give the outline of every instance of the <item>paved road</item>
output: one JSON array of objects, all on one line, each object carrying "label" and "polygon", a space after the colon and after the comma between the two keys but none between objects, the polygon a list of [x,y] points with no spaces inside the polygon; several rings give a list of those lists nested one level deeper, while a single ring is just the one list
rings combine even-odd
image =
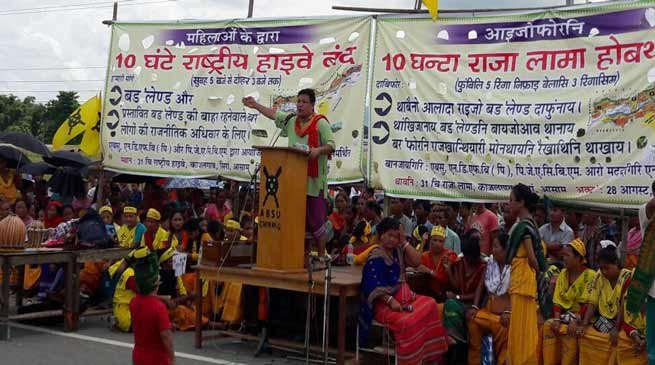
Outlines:
[{"label": "paved road", "polygon": [[[83,318],[78,333],[65,333],[62,327],[36,327],[26,326],[12,327],[10,342],[0,342],[0,364],[5,365],[23,364],[40,365],[74,364],[85,365],[122,365],[131,363],[131,346],[133,342],[132,334],[111,332],[106,323],[99,317]],[[302,364],[303,362],[286,358],[286,354],[279,352],[257,358],[252,357],[257,344],[250,342],[242,342],[232,339],[224,339],[207,342],[201,350],[195,349],[193,332],[175,332],[176,365],[195,365],[210,364],[229,365],[252,364]]]}]

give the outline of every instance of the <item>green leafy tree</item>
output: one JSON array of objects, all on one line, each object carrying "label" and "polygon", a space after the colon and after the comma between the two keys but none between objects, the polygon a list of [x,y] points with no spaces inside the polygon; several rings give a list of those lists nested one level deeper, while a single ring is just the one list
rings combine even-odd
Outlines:
[{"label": "green leafy tree", "polygon": [[78,99],[79,97],[76,92],[60,91],[56,99],[48,102],[45,107],[44,132],[44,142],[51,143],[53,136],[63,121],[65,121],[71,113],[80,106]]},{"label": "green leafy tree", "polygon": [[72,112],[79,107],[78,96],[76,92],[64,91],[60,91],[56,98],[44,104],[36,103],[34,96],[29,96],[22,100],[14,95],[0,95],[0,132],[11,131],[26,133],[33,135],[45,143],[50,144],[55,133],[63,121],[65,121]]}]

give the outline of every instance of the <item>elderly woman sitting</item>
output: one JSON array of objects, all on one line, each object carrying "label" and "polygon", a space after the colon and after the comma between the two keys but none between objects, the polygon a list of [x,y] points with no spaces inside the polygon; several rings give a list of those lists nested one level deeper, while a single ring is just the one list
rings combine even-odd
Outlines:
[{"label": "elderly woman sitting", "polygon": [[360,343],[366,344],[372,320],[382,323],[393,332],[396,343],[396,355],[400,364],[416,364],[437,362],[448,349],[448,345],[446,331],[440,321],[436,302],[431,298],[417,295],[410,290],[404,279],[405,262],[415,267],[420,265],[420,255],[405,239],[400,230],[400,223],[394,218],[385,218],[377,226],[377,234],[379,238],[379,246],[372,250],[363,269],[361,286],[362,290],[362,299],[359,322],[360,326]]}]

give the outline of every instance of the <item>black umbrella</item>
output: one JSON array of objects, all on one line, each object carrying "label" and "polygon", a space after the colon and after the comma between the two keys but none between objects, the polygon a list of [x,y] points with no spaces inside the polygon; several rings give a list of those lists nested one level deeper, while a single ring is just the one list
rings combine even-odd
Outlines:
[{"label": "black umbrella", "polygon": [[55,151],[49,156],[43,158],[45,162],[49,163],[54,166],[61,167],[65,166],[78,168],[85,167],[91,164],[93,161],[87,157],[82,154],[77,152],[65,151]]},{"label": "black umbrella", "polygon": [[135,184],[146,183],[150,182],[153,183],[161,178],[156,177],[127,174],[117,174],[111,178],[111,181],[115,183],[131,183]]},{"label": "black umbrella", "polygon": [[16,148],[12,146],[6,145],[0,145],[0,158],[6,161],[9,168],[17,168],[20,166],[27,164],[31,162],[27,156]]},{"label": "black umbrella", "polygon": [[85,186],[80,170],[74,167],[58,167],[49,182],[49,186],[53,193],[57,193],[63,198],[68,198],[75,197],[81,194],[85,191]]},{"label": "black umbrella", "polygon": [[34,163],[31,163],[24,165],[19,168],[19,172],[23,174],[27,174],[35,176],[51,175],[55,172],[57,168],[45,162],[38,162]]},{"label": "black umbrella", "polygon": [[13,145],[17,147],[36,154],[43,156],[49,156],[51,152],[46,146],[46,145],[33,136],[28,134],[17,132],[5,132],[0,135],[0,143],[4,143]]}]

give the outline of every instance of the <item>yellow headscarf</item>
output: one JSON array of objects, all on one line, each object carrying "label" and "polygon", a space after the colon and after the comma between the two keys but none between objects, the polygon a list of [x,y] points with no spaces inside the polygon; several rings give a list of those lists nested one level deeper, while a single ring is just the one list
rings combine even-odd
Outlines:
[{"label": "yellow headscarf", "polygon": [[137,209],[135,207],[129,206],[125,206],[123,210],[123,214],[137,214]]},{"label": "yellow headscarf", "polygon": [[225,221],[225,227],[226,229],[230,229],[241,230],[241,227],[239,222],[235,220],[231,219],[229,219]]},{"label": "yellow headscarf", "polygon": [[366,245],[369,241],[369,237],[371,233],[371,227],[369,223],[365,221],[364,220],[365,226],[364,231],[360,238],[354,235],[350,237],[349,243],[353,244],[354,243],[359,240],[360,241]]},{"label": "yellow headscarf", "polygon": [[582,257],[584,258],[586,255],[586,248],[584,242],[578,238],[577,238],[567,244],[569,246]]},{"label": "yellow headscarf", "polygon": [[443,227],[439,225],[435,225],[437,226],[434,226],[431,232],[430,237],[436,237],[434,236],[445,238],[446,236],[446,229]]},{"label": "yellow headscarf", "polygon": [[109,213],[113,215],[113,211],[111,207],[107,205],[102,207],[101,207],[98,214]]},{"label": "yellow headscarf", "polygon": [[162,220],[161,219],[161,214],[155,209],[151,209],[153,208],[149,209],[147,213],[146,218],[152,219],[158,221]]}]

